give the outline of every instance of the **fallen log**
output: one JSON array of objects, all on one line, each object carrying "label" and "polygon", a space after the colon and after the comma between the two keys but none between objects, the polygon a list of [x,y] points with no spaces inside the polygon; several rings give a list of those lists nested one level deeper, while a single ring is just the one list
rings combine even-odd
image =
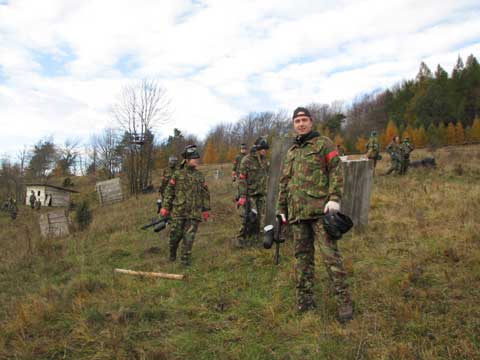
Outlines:
[{"label": "fallen log", "polygon": [[183,280],[186,276],[182,274],[173,274],[157,272],[150,272],[136,271],[124,269],[114,269],[114,272],[119,273],[131,275],[141,276],[152,277],[162,278],[176,280]]}]

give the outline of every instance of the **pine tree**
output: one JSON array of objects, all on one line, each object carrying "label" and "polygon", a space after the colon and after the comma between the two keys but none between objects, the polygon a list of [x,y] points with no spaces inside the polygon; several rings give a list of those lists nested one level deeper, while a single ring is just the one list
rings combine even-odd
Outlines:
[{"label": "pine tree", "polygon": [[474,142],[480,141],[480,118],[476,118],[473,123],[471,130],[471,141],[476,141]]},{"label": "pine tree", "polygon": [[414,130],[413,133],[413,142],[415,146],[415,147],[419,148],[424,147],[427,145],[427,137],[426,132],[423,126],[421,126],[421,127]]},{"label": "pine tree", "polygon": [[218,162],[218,157],[216,152],[214,146],[213,142],[208,142],[205,148],[205,152],[204,156],[203,161],[205,164],[213,164]]},{"label": "pine tree", "polygon": [[403,139],[409,138],[411,141],[413,138],[414,131],[413,129],[409,124],[403,133]]},{"label": "pine tree", "polygon": [[447,139],[447,144],[450,145],[454,145],[456,142],[456,134],[455,127],[453,123],[454,122],[450,122],[447,127],[447,133],[446,131]]},{"label": "pine tree", "polygon": [[387,127],[384,134],[385,140],[385,141],[387,144],[391,141],[392,141],[395,136],[399,134],[398,129],[394,122],[391,120],[390,120],[387,125]]},{"label": "pine tree", "polygon": [[366,145],[367,141],[362,135],[361,137],[359,137],[357,141],[355,146],[356,150],[360,153],[365,153],[366,149]]},{"label": "pine tree", "polygon": [[465,134],[463,126],[461,122],[459,121],[458,121],[456,126],[455,127],[455,143],[458,144],[463,144],[465,141]]},{"label": "pine tree", "polygon": [[[447,133],[447,129],[445,126],[443,122],[441,122],[438,127],[437,130],[437,137],[439,145],[447,145],[448,141]],[[452,125],[453,127],[453,124]]]},{"label": "pine tree", "polygon": [[228,162],[233,162],[235,158],[236,154],[236,148],[232,146],[230,146],[227,152],[226,158],[225,161]]}]

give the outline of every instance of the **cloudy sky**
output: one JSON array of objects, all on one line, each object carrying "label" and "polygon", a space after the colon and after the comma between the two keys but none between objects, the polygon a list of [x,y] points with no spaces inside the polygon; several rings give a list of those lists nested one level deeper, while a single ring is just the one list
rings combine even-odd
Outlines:
[{"label": "cloudy sky", "polygon": [[329,103],[335,100],[351,101],[356,95],[391,86],[400,80],[414,77],[422,60],[434,69],[439,62],[449,73],[459,54],[465,59],[470,53],[480,57],[480,4],[478,0],[406,1],[255,0],[21,0],[0,0],[0,153],[12,153],[50,134],[59,144],[67,138],[85,139],[113,123],[110,109],[124,85],[143,78],[156,78],[167,89],[171,102],[172,120],[155,131],[165,137],[174,127],[203,136],[212,124],[224,121],[233,121],[250,111],[292,109],[299,105],[314,102]]}]

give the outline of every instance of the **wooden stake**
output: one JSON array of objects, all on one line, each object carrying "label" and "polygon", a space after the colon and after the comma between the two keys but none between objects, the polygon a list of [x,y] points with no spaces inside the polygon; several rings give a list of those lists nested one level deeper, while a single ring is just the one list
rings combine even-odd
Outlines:
[{"label": "wooden stake", "polygon": [[137,271],[122,269],[114,269],[114,272],[119,273],[131,275],[141,276],[162,278],[176,280],[183,280],[186,276],[182,274],[172,274],[157,272],[149,272]]}]

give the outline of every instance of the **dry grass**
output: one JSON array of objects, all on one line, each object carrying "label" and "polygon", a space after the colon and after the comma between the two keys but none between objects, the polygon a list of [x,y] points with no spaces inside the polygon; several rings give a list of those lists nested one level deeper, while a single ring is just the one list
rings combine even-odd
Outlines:
[{"label": "dry grass", "polygon": [[[216,167],[205,168],[213,199],[212,222],[202,224],[194,248],[194,264],[189,270],[168,262],[167,232],[156,234],[139,230],[139,226],[154,216],[156,195],[147,195],[103,208],[93,204],[94,220],[88,231],[75,233],[64,239],[40,240],[35,223],[37,214],[22,208],[19,218],[13,225],[8,218],[0,218],[0,358],[91,359],[463,359],[480,358],[480,234],[480,146],[439,149],[434,154],[439,166],[437,171],[414,169],[405,177],[376,176],[368,231],[361,233],[351,233],[340,243],[351,278],[351,284],[356,306],[356,318],[344,328],[335,319],[335,304],[330,294],[326,275],[318,260],[316,295],[319,306],[315,313],[299,316],[294,311],[294,272],[292,243],[283,246],[281,264],[276,268],[272,263],[273,253],[259,248],[238,251],[230,248],[230,241],[237,231],[239,220],[233,204],[234,191],[228,176],[230,167],[224,166],[224,177],[216,181],[214,177]],[[188,281],[182,282],[125,277],[113,274],[114,267],[188,274]],[[92,179],[77,179],[84,196],[94,200]],[[380,161],[377,173],[382,174],[387,168],[387,161]],[[416,151],[413,160],[427,155],[427,151]]]}]

